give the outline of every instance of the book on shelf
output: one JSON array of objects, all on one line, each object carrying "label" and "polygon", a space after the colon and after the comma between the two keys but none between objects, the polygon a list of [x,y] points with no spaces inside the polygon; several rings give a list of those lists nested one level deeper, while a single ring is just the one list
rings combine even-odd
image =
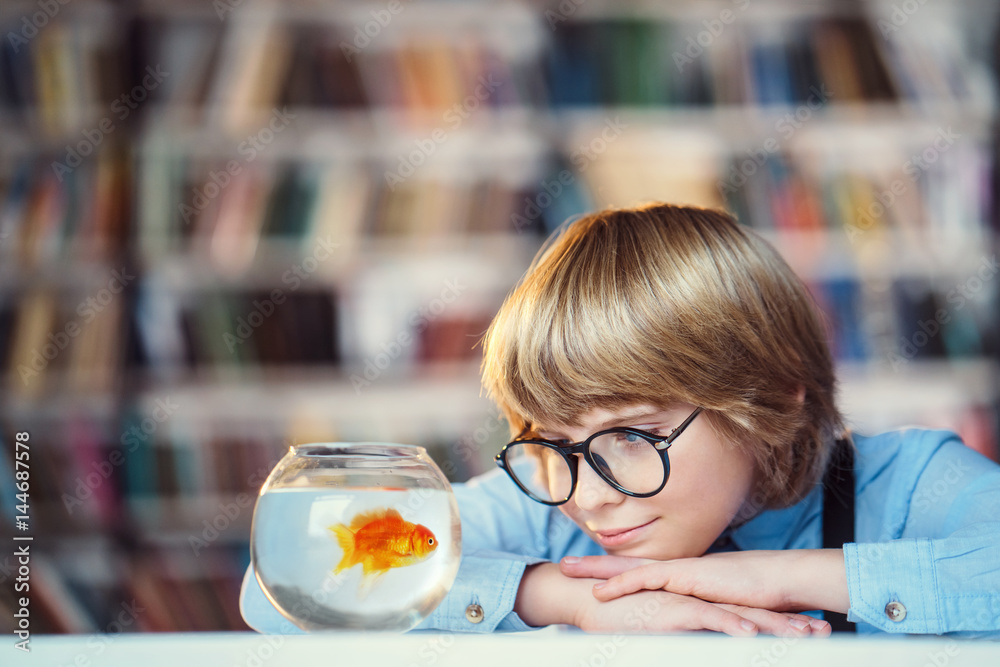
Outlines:
[{"label": "book on shelf", "polygon": [[[611,105],[800,104],[824,86],[835,100],[846,102],[969,100],[977,104],[990,101],[988,76],[966,51],[955,21],[941,20],[941,12],[922,12],[906,30],[896,29],[887,40],[874,15],[828,15],[822,11],[768,17],[734,9],[725,23],[718,23],[726,38],[703,40],[704,21],[685,16],[645,16],[640,12],[600,10],[562,17],[557,30],[548,29],[541,14],[485,8],[479,16],[456,19],[452,30],[428,30],[428,22],[398,20],[394,35],[373,40],[371,48],[344,50],[356,37],[349,13],[331,11],[296,16],[275,7],[234,15],[222,26],[212,12],[175,14],[160,8],[136,11],[138,30],[146,46],[139,54],[145,61],[164,64],[172,79],[152,95],[159,105],[209,109],[211,122],[238,129],[252,123],[254,110],[289,104],[338,108],[368,106],[442,110],[461,103],[473,81],[503,75],[492,104]],[[0,69],[0,100],[12,108],[39,109],[48,126],[73,125],[64,118],[74,110],[105,106],[127,89],[124,70],[113,56],[127,50],[107,10],[78,21],[62,21],[23,49],[7,43],[3,54],[9,65]],[[440,5],[426,9],[446,21],[450,18]],[[734,86],[743,91],[739,98],[731,97]],[[725,73],[740,72],[741,82]]]},{"label": "book on shelf", "polygon": [[790,105],[812,101],[825,104],[828,97],[842,104],[854,101],[877,102],[901,98],[888,72],[890,65],[881,56],[870,23],[863,18],[821,16],[772,22],[751,19],[718,25],[729,33],[724,40],[708,34],[704,22],[683,20],[668,21],[634,17],[595,16],[562,24],[555,32],[546,61],[551,102],[555,106],[608,105],[618,106],[743,104]]},{"label": "book on shelf", "polygon": [[46,337],[54,328],[56,305],[54,296],[46,290],[37,290],[24,296],[19,303],[16,318],[10,325],[10,332],[6,337],[10,342],[5,354],[8,391],[36,397],[41,392],[42,384],[38,379],[39,372],[44,372],[49,360],[43,357],[37,345],[47,342]]},{"label": "book on shelf", "polygon": [[[2,352],[10,395],[34,399],[63,392],[104,393],[113,391],[120,376],[123,360],[123,297],[104,288],[81,296],[79,287],[73,289],[70,295],[60,294],[46,286],[27,290],[19,299],[16,314],[9,321],[9,332],[2,337],[10,342]],[[81,297],[78,302],[72,296]]]},{"label": "book on shelf", "polygon": [[[432,247],[436,240],[489,234],[536,233],[541,226],[540,208],[530,202],[535,184],[499,172],[478,174],[463,163],[456,163],[444,176],[423,175],[399,184],[386,182],[378,159],[305,161],[258,160],[246,165],[228,155],[198,160],[154,146],[146,153],[143,188],[152,194],[140,205],[141,245],[152,260],[165,250],[187,252],[206,259],[224,275],[242,276],[267,252],[286,245],[303,253],[315,252],[318,244],[333,245],[331,264],[342,264],[361,251],[366,239],[405,239],[416,251]],[[569,197],[556,205],[564,210],[570,202]]]},{"label": "book on shelf", "polygon": [[36,152],[23,156],[13,165],[5,165],[12,172],[4,175],[5,169],[0,169],[0,187],[4,186],[0,203],[0,256],[22,268],[31,269],[68,258],[90,261],[114,261],[123,251],[128,233],[127,203],[130,199],[128,167],[120,153],[120,148],[104,145],[97,148],[94,155],[81,159],[73,168],[57,169],[52,165],[64,166],[65,154]]}]

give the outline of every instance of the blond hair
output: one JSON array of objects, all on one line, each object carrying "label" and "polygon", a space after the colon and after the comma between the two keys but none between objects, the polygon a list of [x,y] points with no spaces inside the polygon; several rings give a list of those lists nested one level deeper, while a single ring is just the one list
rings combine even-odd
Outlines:
[{"label": "blond hair", "polygon": [[719,437],[749,450],[760,474],[756,492],[762,509],[787,506],[801,499],[819,479],[844,422],[835,405],[835,377],[831,355],[813,302],[804,285],[771,246],[722,211],[653,203],[639,208],[605,210],[577,220],[552,236],[500,309],[484,337],[483,385],[489,395],[506,414],[513,435],[536,423],[578,425],[580,417],[593,408],[615,409],[638,402],[666,406],[675,402],[701,406]]}]

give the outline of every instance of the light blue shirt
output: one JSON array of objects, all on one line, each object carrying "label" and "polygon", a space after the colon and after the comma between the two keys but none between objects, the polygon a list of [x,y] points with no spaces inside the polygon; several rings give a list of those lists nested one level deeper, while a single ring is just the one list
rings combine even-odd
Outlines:
[{"label": "light blue shirt", "polygon": [[[912,429],[868,437],[856,435],[856,542],[843,546],[850,600],[849,620],[857,623],[857,631],[1000,637],[1000,466],[965,446],[952,432]],[[462,562],[451,592],[417,629],[460,632],[484,632],[530,630],[512,609],[522,574],[527,564],[558,560],[566,556],[601,555],[605,551],[559,511],[528,499],[499,469],[454,486],[462,521]],[[821,549],[822,486],[818,485],[805,499],[786,509],[765,511],[728,533],[735,548],[745,550]],[[250,566],[244,579],[240,603],[244,620],[258,631],[270,633],[300,633],[273,607],[260,590]],[[476,603],[485,611],[482,621],[475,624],[466,617],[467,608]],[[905,608],[905,617],[894,621],[885,609],[893,601]]]}]

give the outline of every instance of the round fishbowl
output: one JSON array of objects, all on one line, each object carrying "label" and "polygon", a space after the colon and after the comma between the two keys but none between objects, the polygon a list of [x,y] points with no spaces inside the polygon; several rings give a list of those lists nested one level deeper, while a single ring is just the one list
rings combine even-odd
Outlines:
[{"label": "round fishbowl", "polygon": [[266,596],[282,614],[303,631],[339,629],[410,630],[435,609],[449,591],[460,565],[461,533],[458,509],[450,484],[423,447],[377,443],[326,443],[293,446],[271,473],[262,487],[252,519],[251,555],[256,577]]}]

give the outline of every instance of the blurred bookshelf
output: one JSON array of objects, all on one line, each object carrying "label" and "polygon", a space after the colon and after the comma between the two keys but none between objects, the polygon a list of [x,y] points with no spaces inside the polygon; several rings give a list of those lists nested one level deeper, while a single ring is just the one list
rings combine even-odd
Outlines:
[{"label": "blurred bookshelf", "polygon": [[[970,446],[997,459],[1000,303],[995,258],[998,243],[996,7],[969,0],[898,15],[889,2],[433,2],[377,5],[361,2],[73,2],[39,18],[35,2],[7,2],[0,10],[0,340],[3,380],[0,509],[13,515],[12,436],[31,432],[33,518],[39,632],[111,631],[129,602],[144,608],[123,631],[245,629],[235,606],[248,549],[253,497],[290,444],[333,439],[394,441],[425,445],[453,481],[487,470],[506,432],[479,389],[477,340],[549,232],[565,220],[595,208],[653,200],[725,207],[773,243],[808,284],[823,310],[841,373],[841,404],[855,429],[869,432],[910,424],[954,428]],[[10,564],[0,561],[0,607],[13,606]]]}]

